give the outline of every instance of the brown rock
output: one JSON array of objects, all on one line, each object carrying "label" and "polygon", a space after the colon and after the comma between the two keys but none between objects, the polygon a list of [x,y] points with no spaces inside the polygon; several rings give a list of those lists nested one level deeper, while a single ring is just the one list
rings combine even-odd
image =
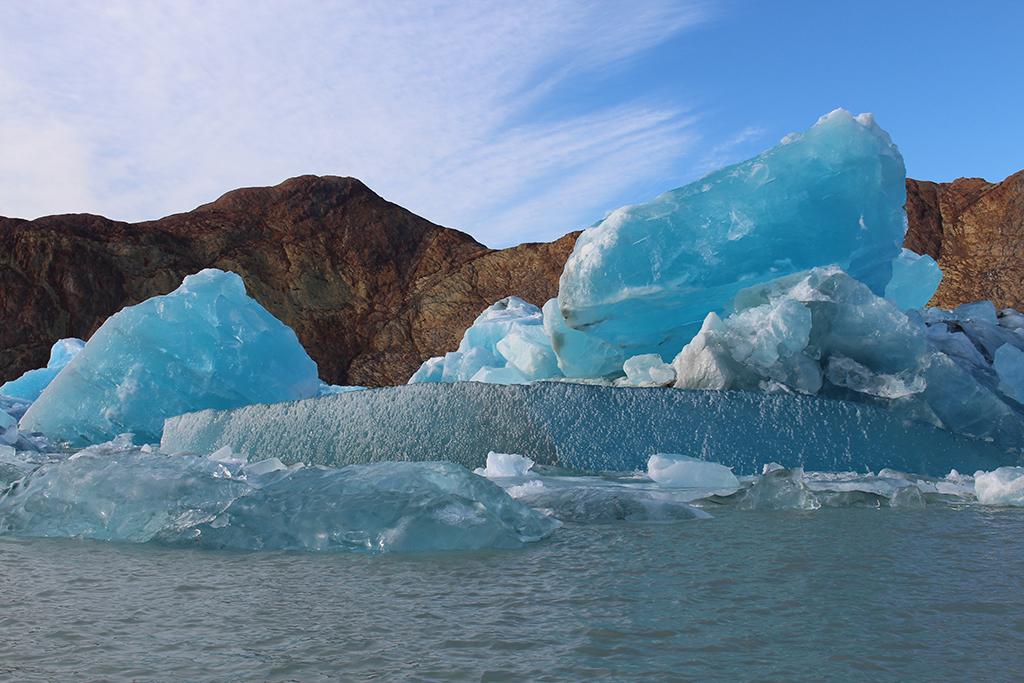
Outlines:
[{"label": "brown rock", "polygon": [[927,253],[938,260],[944,274],[943,281],[930,304],[947,307],[988,298],[999,307],[1024,308],[1024,170],[994,184],[978,178],[960,178],[948,184],[907,180],[907,210],[909,227],[905,246],[921,253]]}]

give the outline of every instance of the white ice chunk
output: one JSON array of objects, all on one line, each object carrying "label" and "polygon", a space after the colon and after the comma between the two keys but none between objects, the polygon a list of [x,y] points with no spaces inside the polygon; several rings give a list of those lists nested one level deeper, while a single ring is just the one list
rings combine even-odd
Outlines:
[{"label": "white ice chunk", "polygon": [[735,491],[740,487],[740,483],[730,468],[718,463],[703,460],[679,454],[660,453],[650,456],[647,463],[647,476],[662,486],[696,488]]},{"label": "white ice chunk", "polygon": [[529,475],[529,471],[535,464],[533,460],[521,455],[509,453],[498,453],[491,450],[487,455],[485,468],[477,468],[473,473],[489,478],[522,477]]},{"label": "white ice chunk", "polygon": [[989,472],[980,471],[975,473],[974,478],[975,492],[980,503],[988,505],[1010,506],[1019,507],[1024,506],[1024,467],[1001,467],[993,471]]},{"label": "white ice chunk", "polygon": [[623,367],[626,377],[619,380],[618,384],[622,385],[643,387],[664,386],[673,384],[676,378],[674,370],[670,364],[664,362],[658,354],[643,354],[629,358],[624,362]]}]

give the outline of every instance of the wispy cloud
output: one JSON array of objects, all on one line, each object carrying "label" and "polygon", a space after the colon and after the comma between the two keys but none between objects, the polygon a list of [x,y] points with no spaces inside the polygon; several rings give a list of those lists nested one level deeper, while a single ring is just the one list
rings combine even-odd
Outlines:
[{"label": "wispy cloud", "polygon": [[0,4],[0,214],[28,216],[70,211],[90,211],[128,220],[151,218],[199,205],[236,186],[270,184],[300,173],[355,175],[388,198],[437,222],[465,229],[488,243],[501,244],[552,236],[599,218],[613,197],[650,182],[692,145],[695,134],[690,112],[644,100],[595,102],[589,109],[562,105],[557,116],[546,108],[566,87],[626,67],[632,59],[708,17],[703,4],[672,1],[588,3],[565,0],[530,0],[501,6],[489,3],[201,2],[41,2]]}]

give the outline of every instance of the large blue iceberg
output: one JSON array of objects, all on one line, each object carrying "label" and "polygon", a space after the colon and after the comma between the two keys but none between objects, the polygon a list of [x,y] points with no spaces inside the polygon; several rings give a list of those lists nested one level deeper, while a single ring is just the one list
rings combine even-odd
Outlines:
[{"label": "large blue iceberg", "polygon": [[186,278],[176,291],[128,307],[108,319],[30,407],[21,420],[22,431],[41,432],[52,439],[76,444],[103,443],[124,432],[133,432],[143,441],[158,441],[165,417],[203,408],[222,408],[303,398],[316,395],[319,387],[316,364],[311,360],[292,331],[247,295],[242,280],[235,274],[209,268]]},{"label": "large blue iceberg", "polygon": [[520,504],[491,482],[451,463],[383,463],[338,469],[287,467],[274,458],[251,464],[224,449],[207,457],[161,454],[146,447],[136,448],[123,438],[111,443],[91,447],[67,459],[44,464],[0,493],[0,533],[23,536],[84,538],[109,541],[150,542],[211,548],[368,552],[373,553],[518,547],[549,535],[558,523]]},{"label": "large blue iceberg", "polygon": [[665,193],[649,203],[619,209],[580,236],[561,276],[557,306],[544,309],[562,370],[569,376],[594,377],[618,372],[628,356],[658,352],[667,362],[696,334],[708,312],[724,313],[738,290],[794,272],[835,263],[881,296],[891,277],[893,260],[899,256],[906,228],[904,163],[897,149],[870,115],[855,116],[839,109],[822,118],[806,132],[788,136],[779,146],[743,163],[721,169],[690,185]]},{"label": "large blue iceberg", "polygon": [[18,378],[7,382],[0,386],[0,395],[31,402],[35,401],[58,374],[85,346],[85,342],[76,338],[61,339],[53,345],[46,367],[28,371]]}]

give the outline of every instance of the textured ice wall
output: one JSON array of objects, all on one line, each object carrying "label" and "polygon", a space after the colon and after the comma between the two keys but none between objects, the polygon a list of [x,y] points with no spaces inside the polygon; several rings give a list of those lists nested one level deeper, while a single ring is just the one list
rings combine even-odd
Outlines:
[{"label": "textured ice wall", "polygon": [[953,468],[974,471],[1017,462],[1017,458],[984,443],[911,422],[869,406],[812,397],[751,392],[712,392],[657,388],[616,388],[563,383],[499,385],[477,383],[431,384],[376,389],[282,404],[252,406],[226,411],[208,410],[167,419],[161,447],[167,451],[209,452],[225,445],[256,459],[277,457],[286,462],[306,462],[330,465],[386,460],[450,460],[471,468],[484,466],[488,451],[523,454],[541,465],[554,465],[577,470],[642,471],[654,453],[675,453],[719,462],[742,474],[756,473],[766,461],[833,472],[893,467],[912,472],[944,474]]},{"label": "textured ice wall", "polygon": [[316,396],[319,384],[316,367],[292,331],[246,294],[243,282],[238,275],[209,268],[185,279],[180,287],[168,295],[154,297],[111,316],[25,413],[21,422],[22,431],[41,432],[52,439],[77,444],[102,443],[124,432],[134,432],[141,441],[157,441],[165,417],[200,408],[223,408]]},{"label": "textured ice wall", "polygon": [[[782,144],[750,160],[717,171],[690,185],[665,193],[649,203],[621,208],[580,236],[561,276],[557,306],[544,311],[561,367],[567,375],[592,377],[619,371],[626,357],[643,353],[659,353],[667,362],[696,334],[709,311],[722,313],[739,289],[808,268],[836,263],[881,296],[890,279],[893,260],[900,254],[905,230],[905,171],[900,153],[870,115],[856,116],[839,109],[822,118],[806,132],[788,136]],[[602,343],[618,353],[593,353]]]}]

